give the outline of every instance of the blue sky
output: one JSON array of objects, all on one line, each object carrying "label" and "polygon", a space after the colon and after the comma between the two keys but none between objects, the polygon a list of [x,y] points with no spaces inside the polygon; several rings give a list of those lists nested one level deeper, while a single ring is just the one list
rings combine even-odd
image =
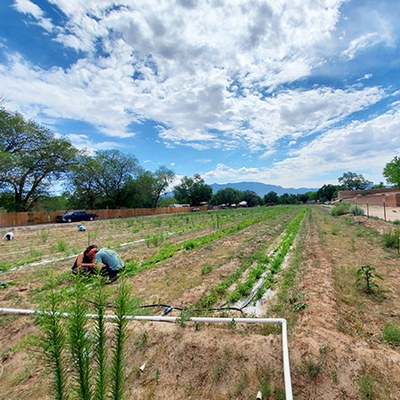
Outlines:
[{"label": "blue sky", "polygon": [[136,156],[143,167],[152,171],[163,165],[175,170],[178,182],[181,177],[200,173],[207,183],[254,181],[291,187],[319,187],[327,183],[334,183],[346,171],[356,172],[377,183],[384,180],[382,173],[385,164],[400,152],[400,75],[399,26],[400,0],[271,0],[267,1],[247,0],[120,0],[1,0],[0,8],[0,95],[6,108],[16,111],[48,127],[57,135],[64,135],[77,147],[91,152],[101,149],[117,149]]}]

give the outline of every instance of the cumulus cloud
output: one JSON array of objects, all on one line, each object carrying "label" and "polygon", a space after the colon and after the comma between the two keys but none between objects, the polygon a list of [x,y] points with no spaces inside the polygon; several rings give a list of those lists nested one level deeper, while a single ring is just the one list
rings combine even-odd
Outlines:
[{"label": "cumulus cloud", "polygon": [[[333,171],[337,171],[337,177],[342,176],[343,170],[362,171],[367,179],[377,182],[382,180],[381,173],[386,163],[400,152],[400,108],[396,105],[384,114],[367,121],[355,121],[339,129],[333,129],[302,147],[292,151],[289,157],[274,163],[269,168],[234,168],[219,163],[215,169],[204,174],[208,182],[225,182],[233,176],[236,182],[252,180],[282,185],[288,187],[319,187],[329,182],[328,175]],[[337,184],[337,179],[330,182]]]},{"label": "cumulus cloud", "polygon": [[[77,59],[67,67],[56,65],[48,69],[41,68],[20,55],[3,50],[5,61],[0,65],[1,95],[22,112],[50,120],[60,118],[84,121],[115,140],[105,143],[111,146],[119,139],[128,139],[135,136],[134,126],[148,120],[154,121],[160,140],[168,147],[187,146],[197,150],[220,149],[227,151],[241,148],[267,161],[274,157],[284,141],[290,155],[270,170],[248,169],[233,170],[222,164],[208,175],[221,179],[229,174],[266,181],[277,179],[279,166],[288,177],[298,166],[308,178],[314,175],[304,166],[319,163],[336,166],[335,161],[349,152],[345,149],[339,154],[327,146],[344,143],[352,148],[363,147],[347,129],[363,132],[363,123],[347,122],[357,115],[393,95],[393,90],[375,84],[375,74],[362,72],[358,84],[345,83],[338,87],[329,86],[329,82],[311,85],[306,81],[317,82],[315,71],[333,59],[344,63],[380,45],[391,46],[395,39],[395,18],[383,9],[371,10],[371,4],[361,5],[353,13],[353,23],[346,22],[340,13],[344,0],[261,1],[247,0],[207,0],[200,2],[185,0],[114,1],[110,0],[48,0],[65,18],[63,25],[54,26],[39,5],[29,0],[16,0],[14,8],[48,30],[48,39],[76,52]],[[392,117],[388,114],[381,122],[383,130],[390,129]],[[85,138],[78,135],[74,139],[78,146],[85,146]],[[313,142],[297,149],[307,139]],[[324,156],[317,157],[318,151],[324,152]],[[317,141],[313,135],[321,135]],[[372,133],[370,138],[378,141]]]}]

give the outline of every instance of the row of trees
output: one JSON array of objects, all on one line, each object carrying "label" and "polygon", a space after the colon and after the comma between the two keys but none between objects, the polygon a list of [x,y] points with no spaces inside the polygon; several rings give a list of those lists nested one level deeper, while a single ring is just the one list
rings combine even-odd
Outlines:
[{"label": "row of trees", "polygon": [[[79,151],[66,140],[57,138],[46,128],[32,121],[28,121],[20,114],[0,107],[0,199],[2,207],[10,211],[27,211],[45,205],[50,208],[51,204],[68,208],[83,208],[92,209],[96,208],[141,207],[156,207],[162,194],[168,187],[175,177],[175,172],[163,166],[154,172],[147,171],[140,167],[136,158],[116,150],[98,151],[92,156]],[[61,180],[65,183],[65,192],[62,197],[49,197],[51,188]]]},{"label": "row of trees", "polygon": [[[173,203],[186,203],[194,206],[204,203],[233,205],[245,200],[249,207],[264,204],[289,204],[313,200],[320,201],[330,201],[336,194],[338,190],[355,190],[364,189],[372,184],[361,175],[348,172],[338,179],[340,185],[325,185],[316,192],[297,195],[286,194],[279,196],[274,192],[270,192],[262,198],[252,191],[241,191],[229,188],[221,190],[213,195],[211,187],[198,175],[183,178],[180,184],[173,188],[174,197],[162,197],[176,177],[174,172],[163,165],[154,172],[148,171],[140,167],[136,158],[116,150],[98,151],[91,155],[78,150],[65,139],[55,137],[48,129],[32,121],[28,121],[20,114],[0,107],[0,207],[9,211],[26,211],[34,209],[61,209],[74,208],[91,209],[127,207],[132,208],[142,208],[164,206]],[[388,182],[400,187],[400,157],[395,157],[386,166],[383,173]],[[64,182],[64,192],[62,196],[50,196],[50,190],[59,181]],[[384,187],[382,181],[377,187]]]}]

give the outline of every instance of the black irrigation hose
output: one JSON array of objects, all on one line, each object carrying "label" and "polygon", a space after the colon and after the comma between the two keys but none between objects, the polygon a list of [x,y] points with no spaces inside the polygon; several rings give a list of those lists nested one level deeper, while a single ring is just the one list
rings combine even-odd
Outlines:
[{"label": "black irrigation hose", "polygon": [[[190,309],[189,307],[177,307],[166,304],[162,304],[158,303],[160,304],[152,304],[139,306],[138,308],[151,308],[162,307],[165,309],[171,309],[167,312],[169,312],[173,310],[186,311]],[[239,311],[243,316],[244,314],[242,309],[245,307],[240,308],[234,307],[229,307],[220,306],[222,307],[195,309],[191,309],[191,311],[217,311],[228,310]],[[116,306],[112,303],[106,303],[106,307],[113,308]],[[94,302],[89,300],[89,303],[94,304],[96,303]]]}]

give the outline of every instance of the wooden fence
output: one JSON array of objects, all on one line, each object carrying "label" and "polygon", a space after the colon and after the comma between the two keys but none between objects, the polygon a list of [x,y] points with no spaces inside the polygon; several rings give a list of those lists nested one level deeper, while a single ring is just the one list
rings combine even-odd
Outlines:
[{"label": "wooden fence", "polygon": [[[0,227],[7,227],[29,225],[51,223],[56,222],[56,216],[64,214],[66,211],[60,210],[62,211],[53,211],[49,212],[43,211],[28,212],[8,213],[0,213]],[[87,212],[94,213],[98,215],[97,219],[101,219],[124,218],[142,216],[188,212],[192,210],[192,207],[165,207],[161,208],[152,208],[130,209],[113,209],[91,210],[87,210]],[[206,211],[208,206],[197,207],[202,211]]]}]

